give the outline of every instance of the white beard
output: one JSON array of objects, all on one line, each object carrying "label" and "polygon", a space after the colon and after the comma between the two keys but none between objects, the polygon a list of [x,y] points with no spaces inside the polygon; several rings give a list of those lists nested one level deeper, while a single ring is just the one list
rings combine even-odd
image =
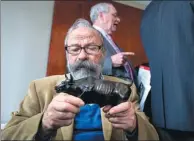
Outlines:
[{"label": "white beard", "polygon": [[102,65],[98,64],[95,64],[87,60],[83,61],[80,61],[70,65],[68,62],[68,67],[69,71],[73,77],[74,80],[76,80],[91,76],[96,78],[100,78],[102,71]]}]

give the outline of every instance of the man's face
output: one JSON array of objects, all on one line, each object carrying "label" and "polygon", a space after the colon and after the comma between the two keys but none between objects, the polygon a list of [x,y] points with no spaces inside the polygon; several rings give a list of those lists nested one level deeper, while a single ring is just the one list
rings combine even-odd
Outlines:
[{"label": "man's face", "polygon": [[[102,49],[97,50],[99,46],[99,49],[102,45],[102,40],[97,32],[97,31],[91,29],[86,27],[80,27],[71,32],[68,39],[67,44],[68,47],[66,49],[68,48],[67,53],[68,68],[74,79],[80,79],[89,76],[99,77],[101,73],[102,69],[102,64],[104,55]],[[79,52],[78,50],[81,48],[81,49]],[[85,47],[85,51],[84,49]]]},{"label": "man's face", "polygon": [[111,34],[116,31],[117,27],[117,26],[120,22],[120,18],[118,17],[117,10],[111,5],[109,5],[109,12],[107,13],[101,13],[103,14],[104,26],[105,29],[103,29],[107,32],[109,33],[107,34]]}]

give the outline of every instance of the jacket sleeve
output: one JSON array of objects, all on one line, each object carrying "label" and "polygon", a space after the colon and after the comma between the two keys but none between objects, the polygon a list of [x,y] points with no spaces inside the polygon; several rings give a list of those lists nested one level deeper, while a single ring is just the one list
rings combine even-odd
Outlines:
[{"label": "jacket sleeve", "polygon": [[138,140],[159,140],[159,137],[157,132],[156,131],[156,130],[153,125],[149,122],[148,117],[143,113],[145,112],[141,112],[139,106],[139,96],[137,94],[137,90],[135,85],[133,83],[132,87],[131,85],[132,93],[129,99],[130,101],[134,103],[137,119],[137,123],[138,127],[137,126],[138,132]]},{"label": "jacket sleeve", "polygon": [[12,113],[12,117],[2,132],[2,140],[33,140],[34,137],[38,130],[42,117],[43,113],[41,113],[41,109],[39,99],[37,95],[35,84],[36,83],[32,82],[29,87],[27,97],[26,95],[24,99],[21,103],[18,111]]},{"label": "jacket sleeve", "polygon": [[105,50],[105,55],[103,67],[103,75],[107,75],[112,76],[113,74],[112,65],[112,61],[111,56],[113,55],[111,51],[112,47],[106,39],[104,37],[104,40],[103,45],[106,51]]},{"label": "jacket sleeve", "polygon": [[112,61],[110,56],[106,56],[104,61],[103,70],[103,74],[106,75],[112,75],[113,74],[112,71]]}]

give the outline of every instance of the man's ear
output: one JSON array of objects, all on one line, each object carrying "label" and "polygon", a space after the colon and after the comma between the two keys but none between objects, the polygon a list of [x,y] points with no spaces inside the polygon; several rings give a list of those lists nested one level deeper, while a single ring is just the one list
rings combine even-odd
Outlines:
[{"label": "man's ear", "polygon": [[101,12],[100,12],[98,17],[100,22],[104,22],[104,14]]}]

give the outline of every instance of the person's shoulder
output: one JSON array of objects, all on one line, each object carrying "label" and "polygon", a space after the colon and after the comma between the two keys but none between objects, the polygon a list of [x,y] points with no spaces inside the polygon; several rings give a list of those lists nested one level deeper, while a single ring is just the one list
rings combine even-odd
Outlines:
[{"label": "person's shoulder", "polygon": [[65,79],[65,75],[52,75],[54,76],[49,76],[33,80],[30,84],[35,86],[37,90],[42,89],[48,89],[52,88],[53,90],[54,86],[55,86],[59,83]]},{"label": "person's shoulder", "polygon": [[116,82],[120,82],[125,84],[132,85],[133,82],[131,81],[127,81],[118,77],[112,76],[103,75],[104,80],[108,80]]},{"label": "person's shoulder", "polygon": [[38,83],[49,83],[58,81],[65,78],[65,76],[63,75],[51,75],[53,76],[48,76],[41,78],[40,78],[33,80],[33,82]]}]

